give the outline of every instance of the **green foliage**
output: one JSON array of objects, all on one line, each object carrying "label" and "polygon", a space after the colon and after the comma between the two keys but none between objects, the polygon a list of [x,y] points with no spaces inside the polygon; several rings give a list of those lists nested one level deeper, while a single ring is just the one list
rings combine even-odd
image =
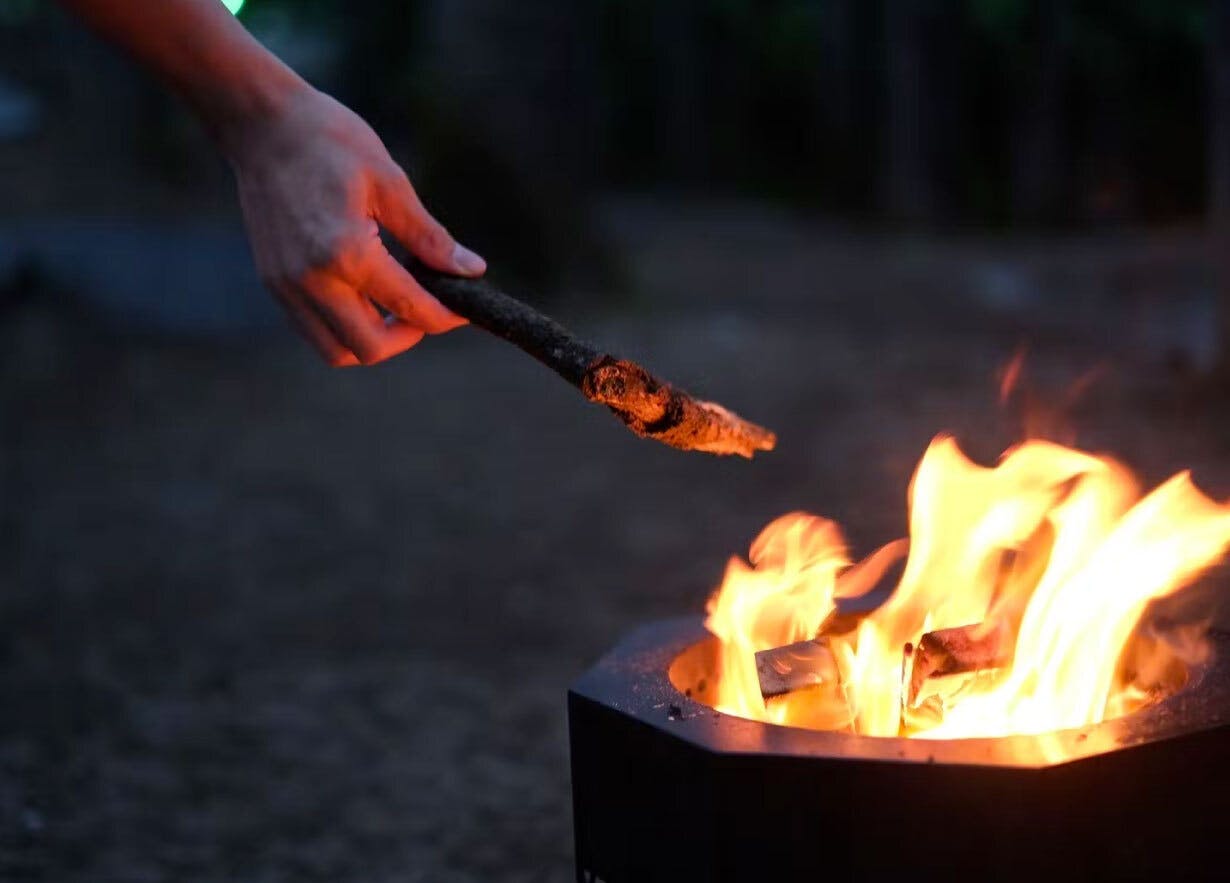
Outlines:
[{"label": "green foliage", "polygon": [[1015,41],[1026,21],[1031,5],[1027,0],[967,0],[966,5],[967,12],[972,24],[984,37],[1003,43],[1010,43]]},{"label": "green foliage", "polygon": [[30,21],[46,4],[37,0],[3,0],[0,4],[0,26],[16,26]]}]

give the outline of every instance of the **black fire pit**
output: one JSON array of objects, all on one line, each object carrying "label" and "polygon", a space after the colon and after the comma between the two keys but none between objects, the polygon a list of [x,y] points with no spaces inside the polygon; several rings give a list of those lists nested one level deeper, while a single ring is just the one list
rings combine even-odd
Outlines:
[{"label": "black fire pit", "polygon": [[936,741],[868,737],[771,725],[722,714],[702,703],[712,686],[703,682],[718,647],[697,620],[692,618],[649,624],[630,635],[580,679],[568,693],[577,878],[588,883],[719,881],[950,880],[1169,880],[1227,879],[1230,859],[1230,636],[1214,634],[1214,662],[1190,674],[1184,688],[1164,701],[1124,718],[1048,736]]}]

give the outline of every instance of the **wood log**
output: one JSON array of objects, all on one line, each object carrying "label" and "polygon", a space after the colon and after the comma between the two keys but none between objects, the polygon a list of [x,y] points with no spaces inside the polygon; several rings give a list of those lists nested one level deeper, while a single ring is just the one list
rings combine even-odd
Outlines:
[{"label": "wood log", "polygon": [[839,608],[832,611],[821,624],[814,638],[758,652],[755,656],[762,697],[767,698],[822,684],[835,683],[840,680],[840,673],[828,642],[831,636],[845,636],[855,630],[871,610],[851,610],[844,612]]},{"label": "wood log", "polygon": [[[902,698],[905,707],[917,706],[924,683],[930,678],[998,669],[1010,663],[1014,647],[1014,635],[1011,625],[1005,622],[995,626],[976,624],[924,633],[916,646],[908,643],[903,647],[902,681],[908,676],[909,682]],[[755,653],[756,666],[762,695],[768,698],[840,679],[840,671],[825,634],[816,638]]]},{"label": "wood log", "polygon": [[471,279],[441,274],[417,264],[410,269],[420,283],[450,309],[485,330],[517,346],[579,389],[588,400],[607,406],[633,433],[682,450],[693,450],[722,455],[736,454],[750,459],[755,452],[773,450],[777,438],[773,432],[744,419],[716,403],[699,400],[657,378],[639,364],[618,358],[576,337],[558,323],[527,304],[509,296],[484,279]]},{"label": "wood log", "polygon": [[768,698],[819,685],[836,683],[841,679],[836,659],[826,639],[818,638],[766,650],[755,654],[756,666],[762,696]]},{"label": "wood log", "polygon": [[1015,636],[1007,621],[992,625],[976,624],[933,631],[923,635],[912,652],[912,665],[906,703],[909,707],[916,705],[924,684],[929,678],[1002,668],[1012,661]]}]

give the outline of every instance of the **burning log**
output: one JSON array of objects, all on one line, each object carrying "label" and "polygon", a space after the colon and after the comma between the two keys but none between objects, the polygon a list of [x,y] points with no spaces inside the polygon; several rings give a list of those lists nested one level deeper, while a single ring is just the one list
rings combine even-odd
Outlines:
[{"label": "burning log", "polygon": [[722,455],[737,454],[750,459],[756,451],[772,451],[776,441],[774,432],[747,421],[716,403],[698,400],[654,376],[639,364],[618,358],[579,339],[554,320],[501,291],[484,279],[470,279],[440,274],[416,264],[412,269],[418,282],[452,310],[487,331],[519,347],[579,389],[588,400],[607,406],[632,432],[682,450],[696,450]]},{"label": "burning log", "polygon": [[912,652],[912,664],[906,704],[911,707],[916,704],[923,686],[929,678],[957,674],[962,674],[1001,668],[1011,662],[1013,650],[1013,636],[1011,628],[1005,621],[996,625],[976,624],[933,631],[923,635]]},{"label": "burning log", "polygon": [[762,697],[767,698],[785,694],[809,687],[837,682],[841,678],[836,659],[826,639],[816,638],[755,653],[756,666]]},{"label": "burning log", "polygon": [[762,695],[765,699],[824,684],[837,684],[840,680],[840,672],[829,642],[829,637],[843,635],[854,631],[867,614],[866,610],[851,610],[843,612],[839,607],[823,621],[815,638],[757,652],[755,662]]},{"label": "burning log", "polygon": [[[903,651],[902,679],[909,678],[908,690],[902,699],[907,708],[916,705],[924,685],[929,678],[1002,668],[1012,660],[1013,636],[1009,624],[1003,623],[992,627],[978,624],[933,631],[923,635],[917,645],[906,644]],[[840,680],[840,671],[826,636],[762,651],[755,654],[756,666],[762,697],[769,698],[820,684],[832,683]]]}]

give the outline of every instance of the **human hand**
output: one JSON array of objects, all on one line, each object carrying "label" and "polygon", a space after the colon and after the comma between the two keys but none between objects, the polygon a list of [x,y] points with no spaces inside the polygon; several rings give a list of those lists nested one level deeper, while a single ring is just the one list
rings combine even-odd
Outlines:
[{"label": "human hand", "polygon": [[[439,271],[477,277],[487,269],[483,259],[460,244],[426,211],[405,173],[392,159],[378,136],[358,115],[325,94],[305,86],[269,113],[237,124],[220,138],[236,174],[242,210],[256,265],[263,280],[298,329],[332,366],[375,364],[415,346],[425,334],[439,334],[467,323],[429,294],[380,242],[381,226],[425,264]],[[383,318],[376,304],[390,313]]]}]

